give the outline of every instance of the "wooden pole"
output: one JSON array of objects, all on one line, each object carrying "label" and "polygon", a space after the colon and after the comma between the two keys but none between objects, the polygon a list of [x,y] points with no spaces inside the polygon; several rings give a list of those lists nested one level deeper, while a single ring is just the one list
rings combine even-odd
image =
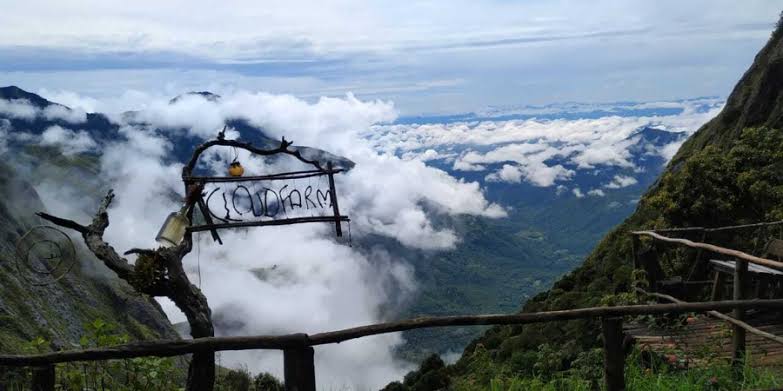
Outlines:
[{"label": "wooden pole", "polygon": [[333,210],[335,227],[336,229],[336,237],[342,237],[341,221],[334,179],[334,175],[333,166],[331,160],[327,164],[328,177],[330,192],[330,196]]},{"label": "wooden pole", "polygon": [[700,248],[717,253],[733,257],[752,263],[772,268],[778,270],[783,270],[783,262],[774,261],[769,259],[754,256],[740,251],[726,248],[705,243],[695,242],[686,239],[676,238],[672,238],[661,235],[651,231],[635,231],[631,234],[638,235],[648,236],[665,242],[682,244],[688,247],[696,248]]},{"label": "wooden pole", "polygon": [[[697,268],[701,262],[702,256],[704,249],[702,248],[698,248],[696,256],[694,262],[690,271],[687,278],[687,282],[692,280]],[[706,240],[707,235],[707,231],[703,231],[699,242],[704,243]]]},{"label": "wooden pole", "polygon": [[316,391],[315,381],[314,360],[314,349],[310,346],[306,347],[289,349],[284,350],[284,381],[286,391]]},{"label": "wooden pole", "polygon": [[41,367],[36,367],[32,368],[32,376],[31,389],[34,391],[55,391],[55,365],[48,365]]},{"label": "wooden pole", "polygon": [[[733,300],[743,300],[747,289],[747,280],[748,262],[737,258],[734,274]],[[742,366],[746,348],[746,334],[744,328],[735,325],[733,328],[732,349],[732,364],[735,368]],[[745,321],[745,309],[739,308],[733,309],[733,318],[739,321]]]},{"label": "wooden pole", "polygon": [[[783,338],[756,328],[744,322],[735,319],[725,314],[715,311],[709,311],[705,313],[715,318],[723,320],[735,326],[743,327],[747,332],[778,343],[783,344]],[[678,303],[686,303],[686,302],[669,295],[644,291],[644,290],[636,287],[636,291],[640,292],[640,293]]]},{"label": "wooden pole", "polygon": [[604,361],[604,374],[607,391],[625,391],[624,371],[625,357],[623,347],[623,341],[622,318],[618,317],[601,318],[603,339]]},{"label": "wooden pole", "polygon": [[637,235],[631,235],[632,245],[631,249],[632,255],[633,265],[634,269],[640,269],[641,267],[638,256],[639,252],[639,247],[640,243],[639,238]]},{"label": "wooden pole", "polygon": [[725,278],[724,274],[720,271],[716,270],[715,273],[714,280],[712,288],[711,297],[711,301],[719,301],[722,295],[724,282]]}]

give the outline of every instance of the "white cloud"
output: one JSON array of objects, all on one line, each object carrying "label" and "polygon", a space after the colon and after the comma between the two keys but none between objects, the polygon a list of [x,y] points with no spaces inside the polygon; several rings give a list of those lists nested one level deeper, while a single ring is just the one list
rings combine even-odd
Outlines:
[{"label": "white cloud", "polygon": [[580,188],[577,187],[572,189],[572,193],[578,198],[582,198],[585,197],[584,193],[582,192]]},{"label": "white cloud", "polygon": [[25,100],[17,99],[8,100],[4,99],[0,99],[0,114],[13,118],[31,120],[35,118],[39,113],[35,106],[31,105],[29,101]]},{"label": "white cloud", "polygon": [[74,124],[82,123],[86,121],[86,114],[82,109],[71,110],[63,106],[57,105],[49,105],[42,110],[24,99],[11,99],[13,100],[0,99],[0,114],[8,117],[30,121],[38,117],[42,117],[48,120],[60,120]]},{"label": "white cloud", "polygon": [[10,122],[6,119],[0,119],[0,155],[4,154],[7,150],[7,146],[9,137],[9,133],[11,130],[11,126]]},{"label": "white cloud", "polygon": [[606,188],[613,189],[617,189],[630,186],[638,183],[638,180],[632,177],[623,175],[615,175],[612,181],[604,186]]},{"label": "white cloud", "polygon": [[659,154],[664,158],[666,162],[669,162],[674,156],[685,141],[685,139],[681,140],[683,141],[675,142],[666,145],[660,149]]},{"label": "white cloud", "polygon": [[86,131],[81,130],[75,131],[55,125],[48,128],[41,134],[40,145],[60,147],[64,154],[69,155],[94,150],[97,146],[97,144]]},{"label": "white cloud", "polygon": [[50,105],[42,110],[42,116],[48,120],[61,120],[73,124],[83,123],[87,120],[86,113],[81,109],[71,109],[58,105]]},{"label": "white cloud", "polygon": [[[88,96],[84,96],[72,91],[60,90],[53,91],[43,88],[38,91],[39,95],[53,102],[56,102],[75,110],[79,110],[90,113],[101,111],[97,108],[101,107],[102,102],[97,99]],[[122,110],[127,110],[130,108],[126,106]]]},{"label": "white cloud", "polygon": [[515,166],[507,164],[505,164],[501,169],[494,173],[487,175],[485,179],[488,181],[492,181],[514,183],[520,183],[522,179],[523,175],[522,170]]},{"label": "white cloud", "polygon": [[552,186],[556,181],[569,179],[574,174],[574,170],[568,170],[561,165],[547,166],[541,162],[537,164],[515,166],[506,164],[499,170],[486,176],[485,179],[489,181],[515,183],[520,183],[523,179],[535,186],[542,187]]},{"label": "white cloud", "polygon": [[587,194],[591,196],[596,196],[601,197],[605,196],[605,192],[603,190],[599,189],[592,189],[588,191]]},{"label": "white cloud", "polygon": [[483,171],[487,168],[482,165],[469,163],[463,160],[458,159],[454,161],[453,168],[454,170],[463,171]]},{"label": "white cloud", "polygon": [[[575,170],[590,170],[601,167],[615,167],[639,170],[632,162],[630,148],[640,140],[632,135],[641,127],[654,124],[659,130],[690,133],[718,112],[721,106],[715,99],[699,99],[691,101],[654,103],[654,107],[672,106],[684,109],[682,113],[663,116],[610,116],[590,119],[518,120],[462,122],[419,125],[413,124],[379,125],[362,134],[372,142],[375,149],[416,158],[408,152],[425,149],[439,151],[462,150],[452,165],[454,170],[467,171],[482,171],[492,164],[501,164],[501,168],[486,175],[486,180],[518,183],[524,180],[536,186],[551,186],[560,181],[567,181],[576,174]],[[679,144],[671,144],[660,150],[651,150],[650,153],[669,159]],[[590,106],[582,109],[612,111],[608,106]],[[695,109],[706,105],[712,109],[704,111]],[[501,111],[496,115],[507,115]]]}]

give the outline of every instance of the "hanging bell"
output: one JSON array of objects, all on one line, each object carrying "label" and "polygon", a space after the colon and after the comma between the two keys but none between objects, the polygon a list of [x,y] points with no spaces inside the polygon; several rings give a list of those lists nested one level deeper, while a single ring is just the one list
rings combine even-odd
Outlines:
[{"label": "hanging bell", "polygon": [[230,164],[228,171],[229,175],[233,177],[241,177],[244,173],[244,169],[240,163],[236,161]]}]

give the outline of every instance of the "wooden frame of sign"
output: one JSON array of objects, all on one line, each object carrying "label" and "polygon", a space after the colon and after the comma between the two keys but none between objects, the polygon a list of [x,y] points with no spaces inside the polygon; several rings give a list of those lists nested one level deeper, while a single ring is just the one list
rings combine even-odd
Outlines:
[{"label": "wooden frame of sign", "polygon": [[[327,162],[325,167],[318,161],[304,158],[298,150],[289,148],[293,144],[283,138],[278,148],[265,150],[237,140],[226,140],[221,132],[217,139],[208,141],[200,145],[195,149],[189,162],[183,167],[182,178],[188,194],[197,188],[197,195],[190,203],[199,208],[205,222],[188,226],[189,232],[210,231],[214,240],[223,243],[216,230],[232,228],[271,226],[321,222],[334,223],[336,235],[342,237],[341,223],[350,221],[349,217],[340,214],[334,178],[334,174],[344,172],[343,168],[334,168],[331,161]],[[309,170],[276,173],[252,176],[196,176],[192,174],[200,156],[208,149],[216,146],[225,146],[247,150],[252,154],[261,156],[288,155],[314,168]],[[310,185],[302,189],[286,185],[274,188],[267,183],[277,183],[306,178],[322,178],[327,177],[328,187],[321,188]],[[311,215],[299,216],[295,212],[306,212]]]}]

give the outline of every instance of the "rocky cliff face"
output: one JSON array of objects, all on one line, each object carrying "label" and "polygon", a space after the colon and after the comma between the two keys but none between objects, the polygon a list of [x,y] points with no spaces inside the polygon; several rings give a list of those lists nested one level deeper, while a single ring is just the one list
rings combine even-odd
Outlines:
[{"label": "rocky cliff face", "polygon": [[46,210],[34,188],[10,166],[0,163],[0,287],[0,352],[18,352],[31,338],[42,337],[50,341],[53,349],[68,348],[77,343],[84,332],[84,324],[99,319],[115,323],[133,339],[173,338],[177,336],[159,306],[152,300],[134,293],[131,287],[119,280],[80,244],[81,239],[72,232],[67,232],[76,246],[76,261],[73,269],[57,282],[41,286],[33,285],[23,277],[17,267],[18,256],[15,246],[20,237],[31,228],[42,223],[33,213]]},{"label": "rocky cliff face", "polygon": [[778,129],[783,128],[783,31],[779,22],[769,41],[756,56],[753,63],[738,82],[729,96],[721,113],[701,127],[683,146],[672,162],[674,166],[686,159],[696,150],[700,150],[709,145],[725,145],[738,138],[744,128],[764,126]]}]

